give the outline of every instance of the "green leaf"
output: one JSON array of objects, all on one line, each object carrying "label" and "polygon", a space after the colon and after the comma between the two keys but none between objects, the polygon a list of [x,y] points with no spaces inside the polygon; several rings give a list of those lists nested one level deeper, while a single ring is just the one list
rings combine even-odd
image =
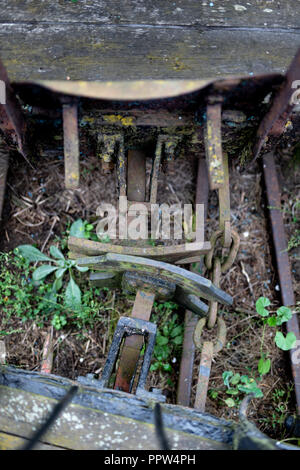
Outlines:
[{"label": "green leaf", "polygon": [[82,267],[75,264],[74,267],[80,272],[87,272],[89,269],[89,267]]},{"label": "green leaf", "polygon": [[181,325],[180,325],[176,327],[171,331],[171,335],[169,336],[174,337],[179,336],[182,332],[183,329]]},{"label": "green leaf", "polygon": [[52,245],[51,247],[50,245],[50,252],[51,254],[54,258],[64,260],[65,258],[63,254],[56,246]]},{"label": "green leaf", "polygon": [[238,384],[237,386],[238,390],[247,394],[254,392],[256,398],[258,398],[263,397],[263,393],[259,388],[255,380],[245,375],[243,375],[242,377],[241,375],[241,380],[245,385]]},{"label": "green leaf", "polygon": [[256,309],[257,313],[264,317],[268,316],[269,315],[269,311],[264,308],[268,306],[269,306],[271,302],[270,301],[269,299],[264,297],[260,297],[256,302]]},{"label": "green leaf", "polygon": [[209,390],[209,395],[210,395],[212,399],[216,399],[218,396],[218,391],[214,390]]},{"label": "green leaf", "polygon": [[239,391],[237,389],[229,388],[226,392],[227,394],[232,395],[238,395]]},{"label": "green leaf", "polygon": [[49,257],[45,255],[39,250],[35,247],[31,245],[20,245],[19,247],[18,245],[18,250],[23,257],[28,261],[30,262],[43,261],[53,261]]},{"label": "green leaf", "polygon": [[227,406],[230,407],[230,408],[235,406],[235,401],[231,398],[226,398],[228,399],[224,400]]},{"label": "green leaf", "polygon": [[279,325],[284,324],[282,323],[286,322],[292,318],[292,312],[290,308],[283,306],[279,308],[276,313],[277,313],[277,323],[275,324]]},{"label": "green leaf", "polygon": [[169,329],[167,325],[164,325],[162,329],[163,335],[167,337],[169,336]]},{"label": "green leaf", "polygon": [[247,384],[251,383],[251,379],[246,375],[242,375],[241,378],[241,382],[245,384]]},{"label": "green leaf", "polygon": [[229,379],[233,376],[233,372],[231,371],[224,371],[222,375],[223,381],[225,385],[229,388],[230,388]]},{"label": "green leaf", "polygon": [[260,398],[263,397],[263,393],[259,388],[255,382],[251,386],[247,386],[239,385],[238,386],[239,391],[243,392],[247,394],[252,393],[254,393],[256,398]]},{"label": "green leaf", "polygon": [[56,278],[57,279],[61,279],[63,275],[67,269],[68,268],[57,268],[57,270],[55,274]]},{"label": "green leaf", "polygon": [[177,345],[181,345],[183,341],[183,336],[181,335],[178,336],[172,339],[172,342]]},{"label": "green leaf", "polygon": [[56,279],[53,284],[53,290],[58,293],[61,288],[63,284],[61,276],[60,278]]},{"label": "green leaf", "polygon": [[33,280],[38,281],[43,279],[51,273],[56,270],[57,270],[57,267],[52,265],[45,265],[38,267],[33,273]]},{"label": "green leaf", "polygon": [[267,320],[267,324],[272,327],[277,325],[277,318],[274,316],[270,317]]},{"label": "green leaf", "polygon": [[65,302],[64,302],[66,306],[72,309],[76,309],[81,306],[81,292],[79,287],[73,279],[72,277],[71,277],[66,289],[65,294]]},{"label": "green leaf", "polygon": [[158,369],[160,364],[157,362],[156,362],[150,366],[150,371],[156,371]]},{"label": "green leaf", "polygon": [[72,236],[80,238],[85,238],[85,228],[84,223],[82,219],[79,219],[74,222],[73,223],[70,228],[70,232],[69,235]]},{"label": "green leaf", "polygon": [[240,374],[236,373],[238,374],[236,374],[231,378],[230,383],[233,385],[237,385],[239,383],[240,379]]},{"label": "green leaf", "polygon": [[164,371],[171,372],[172,370],[172,366],[169,364],[162,364],[162,367]]},{"label": "green leaf", "polygon": [[65,258],[64,260],[59,260],[54,262],[58,265],[58,266],[62,268],[66,267],[67,260],[66,262]]},{"label": "green leaf", "polygon": [[154,349],[154,353],[155,357],[159,360],[168,360],[170,353],[170,349],[168,345],[164,345],[162,346],[156,345]]},{"label": "green leaf", "polygon": [[282,332],[276,332],[275,338],[275,342],[278,348],[279,348],[285,351],[292,349],[295,346],[297,338],[293,332],[288,332],[285,338]]},{"label": "green leaf", "polygon": [[271,360],[269,359],[264,359],[263,357],[259,359],[258,366],[258,372],[262,375],[266,374],[269,372],[271,365]]},{"label": "green leaf", "polygon": [[167,337],[160,335],[158,335],[156,339],[157,344],[161,346],[166,345],[168,342],[169,341]]}]

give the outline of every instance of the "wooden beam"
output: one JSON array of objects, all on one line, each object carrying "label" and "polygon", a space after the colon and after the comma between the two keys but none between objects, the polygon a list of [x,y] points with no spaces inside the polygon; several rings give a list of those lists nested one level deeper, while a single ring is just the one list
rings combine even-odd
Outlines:
[{"label": "wooden beam", "polygon": [[185,26],[196,25],[200,26],[253,27],[299,28],[299,20],[300,4],[294,0],[278,0],[274,1],[260,0],[240,0],[232,3],[227,0],[176,0],[153,0],[149,2],[106,0],[65,1],[43,2],[28,0],[7,0],[0,13],[0,22],[5,23],[30,22],[51,24],[58,23],[71,23],[110,24],[119,25],[131,23],[138,25],[170,25]]},{"label": "wooden beam", "polygon": [[[23,448],[28,441],[28,439],[25,439],[21,437],[2,432],[0,432],[0,450],[15,450]],[[38,442],[34,450],[63,450],[61,447],[53,446],[45,444],[39,443]]]},{"label": "wooden beam", "polygon": [[261,73],[283,73],[295,54],[300,41],[300,30],[241,29],[168,26],[106,25],[78,23],[36,24],[23,23],[19,24],[6,23],[0,26],[0,54],[11,80],[45,79],[78,80],[176,79],[189,78],[205,79],[233,75],[249,75]]},{"label": "wooden beam", "polygon": [[[62,448],[80,450],[116,449],[121,450],[131,450],[144,449],[152,450],[159,448],[153,423],[147,423],[78,405],[70,404],[43,437],[43,443]],[[29,439],[34,431],[41,425],[42,421],[52,409],[57,400],[18,389],[0,386],[0,446],[12,448],[14,445],[19,446],[23,439]],[[224,444],[191,434],[166,428],[166,430],[173,449],[223,449],[228,447]],[[8,434],[14,435],[18,438],[14,441],[6,436]]]}]

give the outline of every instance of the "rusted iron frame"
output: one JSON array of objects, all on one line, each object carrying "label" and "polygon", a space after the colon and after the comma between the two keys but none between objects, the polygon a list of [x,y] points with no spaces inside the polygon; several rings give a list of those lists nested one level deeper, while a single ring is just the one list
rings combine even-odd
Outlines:
[{"label": "rusted iron frame", "polygon": [[262,120],[257,131],[256,141],[253,148],[253,159],[251,163],[257,159],[268,135],[281,135],[284,129],[285,124],[293,108],[294,103],[291,102],[291,99],[296,90],[292,87],[293,83],[300,80],[300,47],[290,65],[286,74],[285,79],[274,99],[272,104],[269,110]]},{"label": "rusted iron frame", "polygon": [[158,179],[159,172],[162,156],[163,147],[165,140],[166,136],[162,135],[159,135],[157,140],[154,160],[153,162],[151,176],[150,197],[150,202],[151,204],[155,204],[157,199]]},{"label": "rusted iron frame", "polygon": [[141,202],[145,202],[146,194],[146,156],[144,152],[140,150],[136,149],[128,149],[127,168],[127,197],[128,201]]},{"label": "rusted iron frame", "polygon": [[[142,337],[148,335],[148,343],[146,348],[142,367],[138,385],[139,389],[144,389],[150,364],[155,341],[157,327],[156,325],[141,318],[125,317],[121,317],[119,320],[115,330],[109,353],[103,371],[101,378],[99,381],[98,386],[106,388],[108,387],[120,350],[123,339],[138,335]],[[147,307],[149,307],[149,303]]]},{"label": "rusted iron frame", "polygon": [[[266,154],[263,158],[263,169],[266,188],[269,211],[272,229],[272,234],[275,252],[280,288],[282,302],[284,306],[295,306],[295,298],[293,288],[292,277],[287,249],[287,245],[283,219],[281,211],[281,202],[280,191],[273,152]],[[289,354],[290,354],[291,367],[295,385],[295,391],[298,415],[300,413],[300,364],[295,361],[293,356],[294,350],[292,349]],[[298,342],[296,347],[299,347],[300,341],[300,331],[296,312],[292,317],[287,323],[287,331],[295,334]]]},{"label": "rusted iron frame", "polygon": [[[125,338],[123,348],[121,353],[116,375],[116,378],[114,388],[115,389],[131,393],[135,377],[138,361],[144,342],[143,336],[134,334]],[[151,314],[152,308],[155,298],[155,293],[146,292],[139,289],[136,294],[134,305],[131,314],[131,318],[133,319],[145,320],[148,324]]]},{"label": "rusted iron frame", "polygon": [[[177,394],[177,403],[184,406],[190,406],[190,402],[193,376],[193,370],[195,354],[195,347],[193,339],[193,334],[199,318],[194,313],[189,310],[186,310],[184,324],[184,335],[182,352],[180,366]],[[209,189],[208,181],[207,166],[205,158],[200,158],[198,162],[196,193],[196,204],[204,204],[204,218],[206,221]],[[203,259],[201,259],[197,266],[198,271],[203,269],[204,265]]]},{"label": "rusted iron frame", "polygon": [[67,189],[77,189],[79,186],[79,144],[78,121],[78,105],[76,101],[71,101],[62,104],[63,112],[63,124],[64,146],[64,154],[65,176],[65,185]]},{"label": "rusted iron frame", "polygon": [[5,192],[7,174],[9,163],[9,159],[8,150],[6,144],[5,144],[0,135],[0,219],[1,221]]},{"label": "rusted iron frame", "polygon": [[13,90],[10,83],[6,70],[1,60],[0,61],[0,79],[5,85],[5,104],[0,104],[0,114],[2,119],[0,119],[0,127],[4,134],[9,134],[13,139],[18,146],[18,150],[27,160],[26,155],[26,125],[20,104],[17,99]]},{"label": "rusted iron frame", "polygon": [[124,139],[124,135],[120,133],[118,141],[119,147],[117,153],[117,178],[118,184],[119,196],[126,196],[127,194],[127,164],[125,156]]}]

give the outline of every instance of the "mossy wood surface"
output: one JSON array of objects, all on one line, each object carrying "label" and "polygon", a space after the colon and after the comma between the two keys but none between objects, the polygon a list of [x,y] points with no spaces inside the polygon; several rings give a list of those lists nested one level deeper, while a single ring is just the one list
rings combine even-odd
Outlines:
[{"label": "mossy wood surface", "polygon": [[224,0],[207,1],[191,0],[141,2],[88,0],[75,2],[59,0],[43,2],[28,0],[5,0],[0,13],[1,28],[0,35],[0,54],[12,80],[41,79],[102,80],[182,78],[206,78],[219,76],[279,72],[285,71],[300,43],[299,17],[300,3],[292,0],[278,1],[240,1],[235,3]]}]

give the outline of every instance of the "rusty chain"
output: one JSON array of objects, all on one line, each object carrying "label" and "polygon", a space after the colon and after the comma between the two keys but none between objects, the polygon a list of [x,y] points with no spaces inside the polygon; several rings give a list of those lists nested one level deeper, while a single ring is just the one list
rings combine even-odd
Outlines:
[{"label": "rusty chain", "polygon": [[[224,155],[223,162],[225,177],[224,184],[219,190],[219,208],[220,212],[219,229],[213,232],[210,241],[211,245],[211,249],[205,257],[205,263],[206,267],[211,273],[211,281],[216,287],[220,287],[221,275],[230,269],[236,258],[239,248],[240,238],[237,232],[230,227],[230,208],[228,166],[227,155]],[[218,316],[218,302],[211,301],[209,305],[209,309],[207,318],[201,318],[197,324],[194,333],[194,343],[197,348],[201,350],[201,354],[196,395],[194,407],[204,413],[212,362],[214,355],[221,351],[226,341],[226,325],[224,320]],[[217,337],[215,341],[206,341],[202,342],[201,336],[205,326],[208,330],[212,330],[217,323]],[[216,246],[219,239],[222,249],[229,249],[228,255],[222,258],[216,255]]]}]

